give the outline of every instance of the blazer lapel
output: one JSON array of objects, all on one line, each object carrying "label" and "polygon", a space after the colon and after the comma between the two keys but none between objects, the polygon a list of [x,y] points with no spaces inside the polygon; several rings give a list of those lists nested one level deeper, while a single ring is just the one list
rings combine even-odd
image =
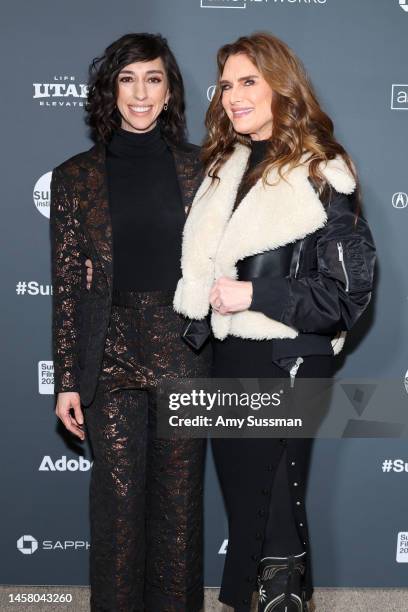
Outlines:
[{"label": "blazer lapel", "polygon": [[174,145],[166,140],[167,143],[173,155],[178,180],[181,194],[184,212],[188,215],[195,194],[200,184],[203,177],[201,161],[198,152],[186,148],[181,145]]},{"label": "blazer lapel", "polygon": [[97,144],[89,151],[89,155],[81,164],[85,173],[84,180],[79,182],[83,189],[79,196],[79,202],[87,230],[91,238],[105,274],[110,288],[113,284],[113,255],[112,226],[109,206],[108,195],[105,145]]}]

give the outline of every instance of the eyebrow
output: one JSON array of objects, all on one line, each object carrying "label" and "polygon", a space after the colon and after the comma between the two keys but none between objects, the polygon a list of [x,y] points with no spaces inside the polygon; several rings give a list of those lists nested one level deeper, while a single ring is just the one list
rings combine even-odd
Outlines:
[{"label": "eyebrow", "polygon": [[[254,79],[259,78],[259,75],[248,75],[238,79],[239,83],[240,82],[250,79]],[[220,85],[229,83],[229,81],[225,80],[221,80],[220,83]]]},{"label": "eyebrow", "polygon": [[[159,74],[164,75],[164,73],[162,70],[158,69],[152,69],[154,70],[149,70],[145,73],[148,74]],[[119,74],[125,73],[128,74],[132,74],[132,75],[136,74],[134,71],[130,70],[122,69]]]}]

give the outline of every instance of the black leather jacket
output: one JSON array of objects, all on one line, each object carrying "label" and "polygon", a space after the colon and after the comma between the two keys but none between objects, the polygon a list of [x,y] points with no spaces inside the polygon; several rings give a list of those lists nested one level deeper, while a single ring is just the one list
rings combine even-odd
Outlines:
[{"label": "black leather jacket", "polygon": [[355,219],[355,195],[348,196],[337,192],[332,188],[321,199],[327,210],[328,220],[324,227],[294,243],[241,260],[237,265],[239,280],[251,280],[253,284],[253,297],[250,310],[258,311],[287,325],[295,327],[301,333],[294,339],[273,341],[274,357],[314,354],[333,354],[331,340],[338,332],[350,330],[366,308],[371,299],[376,253],[373,237],[366,220],[361,214]]}]

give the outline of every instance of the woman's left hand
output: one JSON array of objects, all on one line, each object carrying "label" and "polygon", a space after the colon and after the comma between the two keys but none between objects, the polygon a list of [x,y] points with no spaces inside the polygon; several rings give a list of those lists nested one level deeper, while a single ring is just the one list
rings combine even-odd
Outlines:
[{"label": "woman's left hand", "polygon": [[86,259],[85,263],[86,269],[86,278],[87,284],[86,286],[88,290],[91,288],[93,273],[93,264],[91,259]]},{"label": "woman's left hand", "polygon": [[221,277],[214,283],[210,293],[210,304],[214,310],[223,315],[241,311],[247,310],[251,304],[253,287],[251,281],[241,281],[235,280],[225,277]]}]

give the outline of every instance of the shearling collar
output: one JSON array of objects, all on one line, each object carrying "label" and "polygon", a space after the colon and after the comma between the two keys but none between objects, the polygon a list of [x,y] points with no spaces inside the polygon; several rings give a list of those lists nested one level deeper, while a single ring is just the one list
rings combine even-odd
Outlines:
[{"label": "shearling collar", "polygon": [[[219,172],[220,181],[211,185],[211,180],[207,175],[196,195],[183,234],[182,272],[184,277],[179,281],[174,300],[175,310],[191,318],[201,319],[207,315],[209,308],[209,293],[214,280],[222,276],[237,278],[236,263],[243,258],[276,248],[303,238],[321,228],[327,221],[327,214],[318,196],[309,181],[308,165],[305,163],[286,173],[284,180],[279,177],[275,168],[268,173],[268,184],[264,185],[261,179],[253,186],[232,214],[232,210],[240,182],[245,171],[250,151],[248,147],[238,144],[233,153]],[[222,339],[230,333],[258,339],[273,337],[295,337],[298,331],[256,312],[244,311],[230,315],[222,315],[212,312],[212,325],[215,336]],[[336,190],[343,193],[351,193],[355,187],[354,179],[341,158],[337,157],[321,167],[322,173]]]}]

